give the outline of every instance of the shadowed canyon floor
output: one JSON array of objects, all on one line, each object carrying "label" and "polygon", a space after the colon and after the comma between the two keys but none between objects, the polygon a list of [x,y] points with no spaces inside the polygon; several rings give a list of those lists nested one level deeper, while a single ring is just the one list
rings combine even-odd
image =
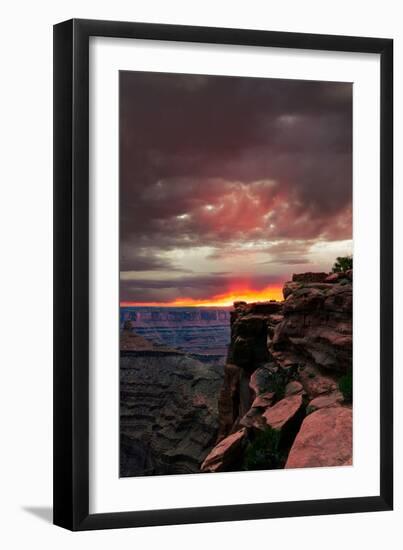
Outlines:
[{"label": "shadowed canyon floor", "polygon": [[222,385],[223,373],[222,365],[204,364],[184,353],[162,346],[157,346],[134,333],[125,332],[121,339],[120,380],[120,476],[129,476],[189,473],[198,473],[200,465],[217,438],[218,422],[218,409],[217,396]]}]

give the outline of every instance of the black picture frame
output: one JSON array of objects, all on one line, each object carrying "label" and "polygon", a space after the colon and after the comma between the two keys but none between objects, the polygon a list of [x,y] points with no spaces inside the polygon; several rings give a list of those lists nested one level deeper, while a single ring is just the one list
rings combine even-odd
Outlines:
[{"label": "black picture frame", "polygon": [[[319,35],[281,32],[73,19],[54,26],[54,524],[72,530],[84,530],[241,520],[391,510],[393,505],[393,202],[393,45],[392,39]],[[380,491],[378,495],[349,498],[235,505],[94,514],[89,513],[89,181],[89,39],[93,36],[288,48],[381,54],[380,176],[381,253],[380,340]]]}]

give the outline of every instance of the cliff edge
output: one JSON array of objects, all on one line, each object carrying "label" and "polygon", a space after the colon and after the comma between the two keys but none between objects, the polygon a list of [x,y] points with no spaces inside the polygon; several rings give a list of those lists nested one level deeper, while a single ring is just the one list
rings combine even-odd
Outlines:
[{"label": "cliff edge", "polygon": [[218,403],[219,430],[216,444],[200,466],[203,472],[348,465],[352,463],[352,287],[353,271],[340,273],[312,273],[296,274],[283,288],[284,301],[256,303],[235,302],[231,315],[231,341]]}]

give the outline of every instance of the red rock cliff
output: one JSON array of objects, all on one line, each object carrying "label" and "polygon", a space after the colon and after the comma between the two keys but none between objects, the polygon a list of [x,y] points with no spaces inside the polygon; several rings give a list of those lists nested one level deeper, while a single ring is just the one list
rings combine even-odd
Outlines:
[{"label": "red rock cliff", "polygon": [[[231,314],[231,340],[223,383],[219,398],[219,431],[217,444],[202,463],[201,470],[207,472],[244,469],[258,469],[330,466],[351,464],[352,450],[352,408],[351,401],[352,343],[352,271],[337,274],[311,273],[294,275],[292,281],[284,283],[284,302],[245,303],[237,301]],[[257,448],[266,458],[256,460]]]}]

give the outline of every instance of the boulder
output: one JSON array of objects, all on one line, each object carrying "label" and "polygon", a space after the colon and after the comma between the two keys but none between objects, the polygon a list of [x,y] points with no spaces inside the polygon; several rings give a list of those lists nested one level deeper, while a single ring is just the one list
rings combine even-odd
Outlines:
[{"label": "boulder", "polygon": [[279,401],[273,406],[266,409],[262,416],[265,420],[267,425],[271,427],[272,429],[281,430],[285,429],[287,425],[293,420],[300,411],[303,403],[302,396],[300,395],[293,395],[286,397]]},{"label": "boulder", "polygon": [[304,393],[304,389],[302,385],[299,381],[295,380],[288,383],[285,388],[285,397],[293,395],[302,394]]},{"label": "boulder", "polygon": [[246,441],[246,429],[243,428],[228,436],[215,446],[207,456],[200,467],[201,472],[213,472],[228,471],[236,462],[240,457]]},{"label": "boulder", "polygon": [[303,422],[289,453],[285,468],[299,468],[340,466],[352,463],[352,409],[344,407],[333,407],[331,408],[322,408],[307,416]]},{"label": "boulder", "polygon": [[317,397],[310,401],[307,407],[307,412],[308,414],[320,409],[325,408],[341,406],[344,400],[343,396],[340,391],[336,391],[326,395],[321,395]]}]

